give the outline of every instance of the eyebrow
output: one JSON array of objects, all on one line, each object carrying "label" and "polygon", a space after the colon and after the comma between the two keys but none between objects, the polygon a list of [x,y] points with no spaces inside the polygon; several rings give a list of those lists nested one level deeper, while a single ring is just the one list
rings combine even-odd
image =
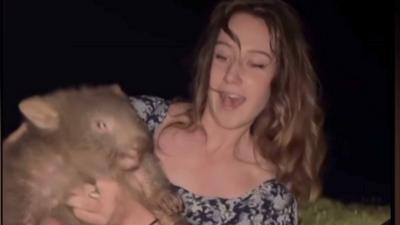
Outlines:
[{"label": "eyebrow", "polygon": [[258,53],[264,55],[270,59],[273,57],[265,51],[259,50],[249,50],[249,52],[256,53]]},{"label": "eyebrow", "polygon": [[231,48],[232,48],[234,47],[230,44],[224,41],[218,40],[216,44],[216,45],[221,44]]},{"label": "eyebrow", "polygon": [[[251,50],[249,50],[249,52],[261,54],[269,58],[270,59],[273,57],[268,53],[266,51],[253,49]],[[224,41],[220,40],[218,40],[216,44],[216,45],[221,44],[231,48],[232,48],[234,47],[230,44]]]}]

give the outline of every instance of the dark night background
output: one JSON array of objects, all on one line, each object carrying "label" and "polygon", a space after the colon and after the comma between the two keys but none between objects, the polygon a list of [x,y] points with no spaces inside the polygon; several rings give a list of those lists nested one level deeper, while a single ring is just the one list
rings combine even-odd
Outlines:
[{"label": "dark night background", "polygon": [[[5,9],[3,43],[4,64],[2,106],[2,139],[17,127],[21,120],[17,107],[18,102],[28,96],[47,92],[62,87],[83,84],[119,83],[129,95],[148,94],[169,98],[177,96],[186,97],[190,78],[191,55],[215,1],[161,0],[157,1],[87,0],[63,2],[50,1],[6,0]],[[326,128],[329,153],[324,177],[325,195],[344,201],[353,201],[380,204],[390,204],[392,197],[393,179],[394,119],[393,64],[394,42],[393,5],[384,1],[333,1],[291,0],[291,4],[299,11],[305,25],[306,35],[312,48],[312,57],[322,84],[322,101],[326,116]]]}]

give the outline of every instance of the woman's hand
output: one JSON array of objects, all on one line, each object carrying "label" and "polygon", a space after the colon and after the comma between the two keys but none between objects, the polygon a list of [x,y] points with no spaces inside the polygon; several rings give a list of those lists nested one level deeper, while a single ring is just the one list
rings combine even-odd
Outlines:
[{"label": "woman's hand", "polygon": [[81,220],[89,224],[98,225],[128,225],[132,224],[141,225],[148,225],[155,219],[153,215],[140,204],[140,203],[133,199],[126,189],[110,178],[102,178],[97,181],[96,186],[87,184],[74,190],[71,196],[67,201],[67,205],[71,206],[76,217]]}]

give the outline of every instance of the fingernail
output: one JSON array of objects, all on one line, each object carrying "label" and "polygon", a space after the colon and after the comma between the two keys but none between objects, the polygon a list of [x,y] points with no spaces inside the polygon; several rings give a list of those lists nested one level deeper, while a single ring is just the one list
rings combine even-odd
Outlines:
[{"label": "fingernail", "polygon": [[96,192],[93,191],[89,193],[88,196],[94,199],[99,199],[100,198],[100,194]]}]

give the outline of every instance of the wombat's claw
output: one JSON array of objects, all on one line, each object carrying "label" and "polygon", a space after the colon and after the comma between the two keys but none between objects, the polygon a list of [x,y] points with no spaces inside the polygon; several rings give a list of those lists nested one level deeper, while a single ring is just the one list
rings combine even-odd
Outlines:
[{"label": "wombat's claw", "polygon": [[164,191],[164,192],[160,194],[160,197],[158,203],[159,206],[166,214],[170,215],[178,213],[182,211],[183,211],[183,203],[181,199],[177,196],[169,191]]}]

